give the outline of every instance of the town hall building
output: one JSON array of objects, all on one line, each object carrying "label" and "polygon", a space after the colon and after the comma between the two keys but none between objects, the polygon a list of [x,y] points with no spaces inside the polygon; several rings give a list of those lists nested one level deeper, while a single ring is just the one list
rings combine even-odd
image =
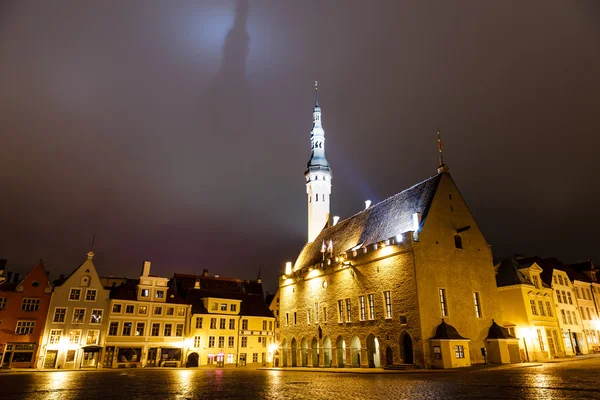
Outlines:
[{"label": "town hall building", "polygon": [[318,97],[313,112],[313,128],[311,132],[311,156],[305,174],[308,209],[308,233],[307,242],[294,263],[289,262],[279,281],[280,366],[357,367],[380,367],[410,364],[427,368],[452,368],[487,362],[507,363],[519,358],[517,340],[493,321],[502,321],[491,249],[442,159],[436,174],[409,188],[344,220],[330,220],[330,203],[332,171],[325,155],[325,137]]}]

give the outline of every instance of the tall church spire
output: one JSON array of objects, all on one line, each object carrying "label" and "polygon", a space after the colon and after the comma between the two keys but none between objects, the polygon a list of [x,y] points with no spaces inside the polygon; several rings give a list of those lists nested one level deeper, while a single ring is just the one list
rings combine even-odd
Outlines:
[{"label": "tall church spire", "polygon": [[331,169],[325,157],[325,134],[321,122],[321,109],[318,102],[318,85],[315,80],[315,90],[316,94],[315,105],[313,109],[313,126],[310,137],[311,143],[311,157],[307,165],[307,169],[305,173],[306,183],[308,198],[308,242],[312,242],[329,222],[330,206],[331,182],[332,176]]}]

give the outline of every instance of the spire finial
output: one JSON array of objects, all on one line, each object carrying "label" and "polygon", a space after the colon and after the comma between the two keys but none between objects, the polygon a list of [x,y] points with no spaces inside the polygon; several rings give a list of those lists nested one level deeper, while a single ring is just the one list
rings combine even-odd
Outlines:
[{"label": "spire finial", "polygon": [[91,244],[90,251],[93,251],[95,240],[95,236],[94,234],[92,240]]},{"label": "spire finial", "polygon": [[446,172],[448,171],[448,167],[444,164],[443,157],[443,143],[441,137],[440,131],[438,129],[437,133],[438,147],[439,155],[440,153],[439,162],[438,173]]},{"label": "spire finial", "polygon": [[319,107],[318,98],[318,81],[315,81],[315,90],[316,98],[315,107]]}]

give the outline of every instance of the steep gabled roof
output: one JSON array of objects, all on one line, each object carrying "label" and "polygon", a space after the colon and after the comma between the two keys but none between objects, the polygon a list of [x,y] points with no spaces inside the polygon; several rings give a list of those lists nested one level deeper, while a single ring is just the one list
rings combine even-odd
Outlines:
[{"label": "steep gabled roof", "polygon": [[520,265],[512,258],[502,260],[496,267],[496,281],[498,287],[502,287],[522,284],[534,286],[532,282],[522,273],[518,270]]},{"label": "steep gabled roof", "polygon": [[461,336],[458,332],[456,328],[448,324],[442,319],[442,323],[436,328],[436,335],[429,340],[469,340],[466,338]]},{"label": "steep gabled roof", "polygon": [[511,335],[507,329],[499,325],[493,320],[492,321],[492,325],[489,329],[488,331],[488,335],[485,339],[516,339],[515,337]]},{"label": "steep gabled roof", "polygon": [[413,219],[413,214],[420,211],[422,215],[421,227],[424,222],[442,174],[438,174],[407,189],[336,224],[323,230],[314,241],[305,245],[295,263],[294,269],[316,264],[322,257],[321,249],[322,243],[332,240],[335,254],[347,251],[359,245],[367,245],[387,239],[408,231],[414,230]]},{"label": "steep gabled roof", "polygon": [[559,270],[567,273],[570,280],[578,280],[586,282],[591,282],[591,279],[586,275],[575,270],[556,258],[542,258],[535,256],[533,257],[521,258],[516,260],[521,267],[534,262],[538,264],[543,270],[540,276],[543,282],[551,287],[552,285],[552,278],[554,270]]}]

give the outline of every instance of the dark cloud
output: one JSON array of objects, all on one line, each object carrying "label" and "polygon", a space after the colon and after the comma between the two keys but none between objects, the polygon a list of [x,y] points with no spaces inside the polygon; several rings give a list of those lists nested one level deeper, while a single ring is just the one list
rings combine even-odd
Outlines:
[{"label": "dark cloud", "polygon": [[295,257],[306,237],[306,210],[303,174],[308,157],[314,80],[319,80],[328,158],[334,171],[332,213],[345,217],[360,209],[366,197],[377,202],[433,174],[437,165],[436,130],[441,129],[445,144],[445,159],[497,255],[520,253],[558,256],[568,261],[600,256],[596,243],[600,212],[595,204],[599,194],[595,163],[598,146],[597,114],[600,107],[600,8],[595,1],[527,3],[516,1],[492,2],[307,1],[297,2],[234,0],[228,2],[68,1],[39,2],[5,1],[0,5],[0,175],[2,197],[0,219],[0,256],[9,259],[9,266],[27,268],[42,256],[53,273],[70,272],[85,255],[95,234],[98,266],[104,273],[136,275],[144,259],[152,260],[158,274],[208,269],[223,276],[255,277],[259,266],[271,290],[285,261]]}]

